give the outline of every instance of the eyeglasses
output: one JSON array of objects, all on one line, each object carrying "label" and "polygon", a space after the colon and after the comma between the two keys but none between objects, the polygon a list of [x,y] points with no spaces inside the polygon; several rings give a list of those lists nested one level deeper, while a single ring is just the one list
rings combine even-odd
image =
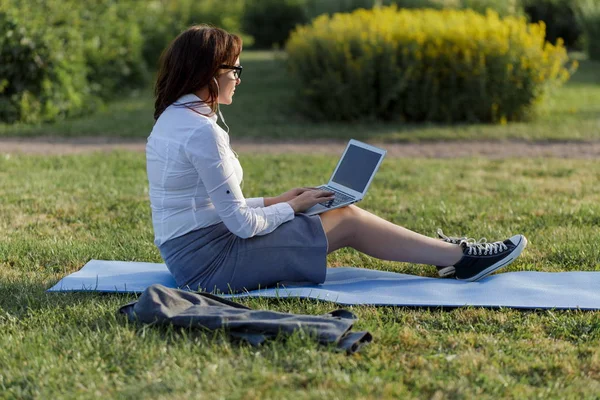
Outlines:
[{"label": "eyeglasses", "polygon": [[234,70],[234,75],[236,79],[239,79],[240,78],[242,74],[243,68],[240,64],[240,66],[220,65],[219,69],[220,68],[223,69],[227,69]]}]

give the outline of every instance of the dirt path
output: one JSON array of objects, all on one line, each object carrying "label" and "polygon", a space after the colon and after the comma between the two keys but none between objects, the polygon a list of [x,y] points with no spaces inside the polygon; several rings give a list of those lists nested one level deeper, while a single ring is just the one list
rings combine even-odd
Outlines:
[{"label": "dirt path", "polygon": [[[370,142],[388,150],[388,156],[397,157],[449,158],[475,156],[494,158],[525,157],[548,157],[593,159],[600,158],[600,141],[584,142],[535,142],[513,141],[455,141],[451,142],[401,143],[382,143]],[[111,151],[116,149],[143,152],[145,147],[145,140],[136,139],[132,140],[105,137],[81,138],[0,138],[0,154],[12,154],[16,153],[46,155],[76,154],[98,151]],[[270,141],[246,139],[232,139],[232,146],[240,154],[260,153],[265,154],[295,153],[340,155],[347,142],[327,140],[305,142],[299,141]]]}]

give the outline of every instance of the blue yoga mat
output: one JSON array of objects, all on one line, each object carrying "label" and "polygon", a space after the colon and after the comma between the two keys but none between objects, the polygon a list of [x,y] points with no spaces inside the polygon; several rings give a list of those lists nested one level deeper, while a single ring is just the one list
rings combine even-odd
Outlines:
[{"label": "blue yoga mat", "polygon": [[[317,299],[347,305],[439,306],[448,307],[468,306],[553,309],[600,309],[600,272],[515,272],[494,274],[477,282],[465,282],[449,279],[440,279],[351,267],[328,268],[326,281],[319,285],[288,286],[268,289],[263,289],[232,295],[223,295],[228,298],[243,297],[296,297]],[[80,270],[60,280],[50,291],[142,292],[146,287],[156,283],[169,287],[177,287],[165,264],[137,262],[91,260]]]}]

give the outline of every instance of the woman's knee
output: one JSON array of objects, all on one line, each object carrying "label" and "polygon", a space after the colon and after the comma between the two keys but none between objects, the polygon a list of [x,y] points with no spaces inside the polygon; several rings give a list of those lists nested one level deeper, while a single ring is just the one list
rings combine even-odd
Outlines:
[{"label": "woman's knee", "polygon": [[333,228],[342,227],[346,227],[352,220],[356,218],[359,213],[359,207],[352,205],[347,206],[339,208],[322,213],[321,217],[325,224]]},{"label": "woman's knee", "polygon": [[341,248],[350,246],[353,242],[353,238],[356,233],[356,222],[359,217],[362,210],[358,207],[353,205],[340,208],[325,212],[320,215],[322,222],[329,244],[329,253]]}]

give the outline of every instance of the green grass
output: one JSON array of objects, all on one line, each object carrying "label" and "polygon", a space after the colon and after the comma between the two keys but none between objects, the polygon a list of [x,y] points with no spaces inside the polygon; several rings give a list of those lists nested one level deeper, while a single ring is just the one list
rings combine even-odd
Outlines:
[{"label": "green grass", "polygon": [[[242,63],[245,67],[242,82],[232,105],[223,109],[233,136],[238,137],[269,139],[295,139],[304,140],[322,138],[346,140],[351,137],[364,140],[393,141],[447,140],[464,139],[515,139],[531,141],[538,140],[594,140],[600,137],[600,62],[581,60],[581,66],[569,82],[550,97],[535,121],[524,123],[511,123],[507,125],[494,125],[482,124],[453,126],[393,123],[312,123],[293,110],[290,105],[295,97],[294,89],[288,80],[286,70],[280,59],[274,52],[249,52],[242,53]],[[106,108],[88,117],[37,126],[15,125],[0,125],[0,136],[101,136],[146,138],[152,129],[153,101],[152,90],[148,88],[131,97],[110,103]]]},{"label": "green grass", "polygon": [[[246,399],[301,398],[596,398],[600,388],[600,312],[575,311],[529,311],[464,308],[451,310],[392,307],[349,307],[360,319],[353,329],[371,331],[375,342],[350,357],[298,335],[257,348],[230,342],[222,332],[215,334],[131,324],[116,313],[118,307],[134,299],[133,295],[86,293],[45,293],[46,289],[93,258],[161,262],[158,252],[154,249],[143,154],[118,152],[68,157],[0,156],[0,365],[0,398],[115,398],[242,398]],[[431,236],[439,226],[452,235],[466,234],[495,240],[517,232],[528,235],[530,246],[506,271],[600,271],[600,164],[594,161],[547,159],[492,160],[478,159],[435,160],[423,159],[386,159],[361,207],[394,222]],[[322,156],[242,156],[246,196],[277,195],[291,187],[316,184],[334,167],[335,158]],[[351,265],[434,277],[434,267],[380,261],[350,250],[342,250],[328,256],[329,266]],[[240,299],[249,307],[318,315],[339,308],[335,304],[308,300]]]}]

